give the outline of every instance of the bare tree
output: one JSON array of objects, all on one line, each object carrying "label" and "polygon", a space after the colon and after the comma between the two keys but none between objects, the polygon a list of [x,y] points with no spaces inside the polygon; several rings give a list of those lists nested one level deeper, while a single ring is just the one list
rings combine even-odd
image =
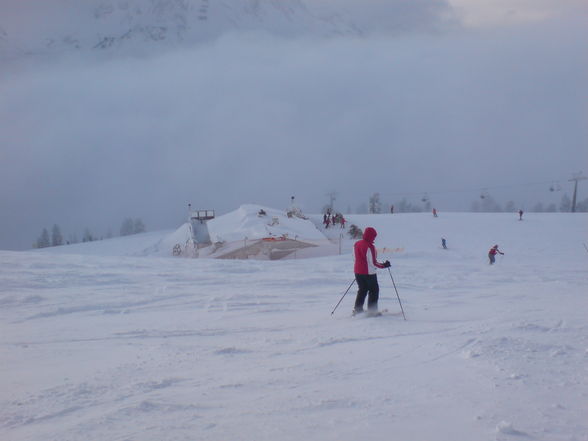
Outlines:
[{"label": "bare tree", "polygon": [[498,212],[502,211],[500,204],[497,203],[492,196],[489,195],[485,195],[482,199],[481,207],[481,211],[486,212]]},{"label": "bare tree", "polygon": [[377,214],[381,213],[381,206],[380,197],[379,193],[375,193],[370,197],[369,202],[369,212],[372,214]]},{"label": "bare tree", "polygon": [[395,206],[395,211],[399,213],[418,212],[422,212],[422,208],[419,206],[411,204],[413,203],[408,202],[406,198],[403,198],[401,201],[396,203]]},{"label": "bare tree", "polygon": [[562,212],[570,212],[572,207],[572,202],[568,195],[564,194],[561,199],[560,204],[559,210]]},{"label": "bare tree", "polygon": [[60,230],[59,226],[56,224],[54,224],[52,229],[51,244],[53,246],[59,246],[63,244],[63,237]]},{"label": "bare tree", "polygon": [[588,212],[588,198],[584,199],[584,200],[577,203],[576,210],[578,212]]},{"label": "bare tree", "polygon": [[91,233],[89,229],[90,228],[86,228],[82,239],[83,242],[90,242],[94,240],[94,238]]}]

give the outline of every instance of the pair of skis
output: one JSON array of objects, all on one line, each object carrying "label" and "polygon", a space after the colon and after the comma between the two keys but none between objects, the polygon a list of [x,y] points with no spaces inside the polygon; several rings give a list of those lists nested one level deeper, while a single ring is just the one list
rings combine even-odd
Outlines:
[{"label": "pair of skis", "polygon": [[364,317],[368,318],[375,317],[379,317],[383,315],[388,313],[388,309],[384,309],[384,310],[375,311],[357,312],[354,309],[352,312],[352,317],[358,316],[359,317]]},{"label": "pair of skis", "polygon": [[[401,301],[393,278],[391,272],[390,268],[388,266],[388,271],[394,287],[399,303],[404,320],[406,320],[406,316],[405,316]],[[354,279],[349,286],[339,301],[336,305],[331,313],[332,316],[338,307],[341,302],[355,282],[356,280]],[[378,316],[382,315],[383,312],[388,310],[384,310],[384,311],[379,311],[379,315],[376,313],[374,314],[377,314],[373,316]]]}]

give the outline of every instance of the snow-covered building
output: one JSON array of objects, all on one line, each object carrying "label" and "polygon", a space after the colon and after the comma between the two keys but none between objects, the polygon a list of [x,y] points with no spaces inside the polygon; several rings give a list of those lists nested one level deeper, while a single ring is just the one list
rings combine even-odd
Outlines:
[{"label": "snow-covered building", "polygon": [[212,243],[211,247],[201,250],[210,257],[229,259],[245,259],[250,258],[274,260],[283,258],[302,249],[317,246],[316,241],[324,241],[325,237],[310,220],[292,215],[285,211],[251,204],[247,204],[234,211],[207,222],[209,236]]},{"label": "snow-covered building", "polygon": [[244,259],[277,260],[293,254],[296,256],[301,250],[321,247],[332,244],[310,219],[304,217],[300,211],[287,211],[251,204],[246,204],[227,214],[217,217],[214,210],[192,210],[189,205],[189,220],[158,245],[158,249],[169,248],[169,252],[177,256],[218,258],[223,259]]}]

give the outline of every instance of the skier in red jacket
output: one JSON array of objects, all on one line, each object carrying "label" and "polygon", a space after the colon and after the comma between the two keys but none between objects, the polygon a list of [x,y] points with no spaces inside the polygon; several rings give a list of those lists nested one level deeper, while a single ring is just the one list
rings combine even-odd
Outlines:
[{"label": "skier in red jacket", "polygon": [[505,254],[498,249],[498,245],[494,245],[489,251],[488,255],[489,259],[489,264],[491,265],[495,263],[495,257],[497,253],[503,255]]},{"label": "skier in red jacket", "polygon": [[366,296],[368,296],[368,312],[373,313],[377,312],[378,308],[379,288],[376,271],[377,268],[389,268],[391,265],[387,259],[383,264],[377,261],[377,253],[373,243],[377,235],[376,229],[367,226],[363,234],[363,238],[354,244],[354,255],[355,259],[354,268],[355,278],[358,286],[358,290],[353,313],[355,314],[364,312],[363,307]]}]

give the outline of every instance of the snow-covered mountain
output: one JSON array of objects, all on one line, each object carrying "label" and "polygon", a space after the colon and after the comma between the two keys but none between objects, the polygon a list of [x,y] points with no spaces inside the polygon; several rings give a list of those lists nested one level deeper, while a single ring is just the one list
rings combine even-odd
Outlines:
[{"label": "snow-covered mountain", "polygon": [[155,48],[185,46],[212,40],[228,33],[254,31],[282,37],[302,36],[306,37],[355,36],[379,32],[401,33],[438,31],[454,25],[459,21],[450,3],[445,0],[389,0],[385,2],[378,0],[364,0],[360,2],[336,0],[85,0],[28,0],[24,2],[0,2],[0,58],[36,54],[49,54],[76,51],[122,51],[133,54],[151,51]]},{"label": "snow-covered mountain", "polygon": [[[187,45],[212,39],[229,32],[238,31],[263,31],[282,36],[303,35],[327,36],[341,34],[359,34],[360,30],[334,12],[319,15],[311,11],[302,0],[88,0],[80,3],[69,0],[52,0],[51,2],[28,8],[21,6],[19,11],[13,11],[14,21],[4,14],[0,15],[0,55],[30,54],[74,50],[136,49],[140,47]],[[41,16],[41,20],[34,18]]]}]

